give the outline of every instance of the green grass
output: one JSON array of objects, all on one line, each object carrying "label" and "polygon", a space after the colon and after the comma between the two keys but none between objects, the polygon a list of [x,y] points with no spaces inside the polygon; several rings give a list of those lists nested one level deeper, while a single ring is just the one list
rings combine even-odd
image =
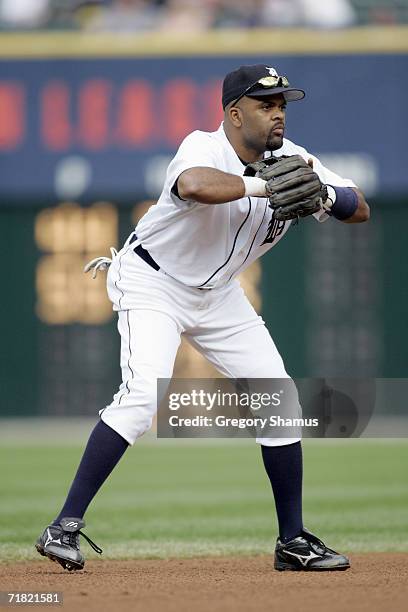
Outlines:
[{"label": "green grass", "polygon": [[[86,518],[88,526],[85,530],[104,550],[104,558],[164,557],[230,554],[259,554],[272,552],[276,532],[274,508],[268,481],[262,467],[259,449],[253,442],[237,443],[165,443],[153,442],[137,444],[128,451],[89,509]],[[408,551],[408,442],[392,442],[352,440],[347,442],[325,441],[304,441],[305,468],[304,503],[305,524],[331,545],[346,551]],[[36,557],[33,542],[41,530],[58,512],[82,452],[82,447],[24,446],[17,445],[0,448],[0,557],[3,561]],[[84,542],[83,547],[89,558],[97,556]]]}]

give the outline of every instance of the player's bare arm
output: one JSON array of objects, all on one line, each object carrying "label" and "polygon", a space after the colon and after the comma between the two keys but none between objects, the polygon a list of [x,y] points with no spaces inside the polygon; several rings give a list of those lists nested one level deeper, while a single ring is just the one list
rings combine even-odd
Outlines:
[{"label": "player's bare arm", "polygon": [[364,222],[369,220],[370,216],[370,208],[365,198],[363,193],[357,188],[352,188],[357,195],[358,199],[358,205],[356,210],[354,214],[350,218],[343,221],[345,223],[359,223]]},{"label": "player's bare arm", "polygon": [[242,198],[245,194],[245,185],[242,177],[212,168],[206,167],[196,167],[184,171],[179,177],[177,183],[178,193],[181,199],[194,201],[207,204],[219,204],[233,201]]}]

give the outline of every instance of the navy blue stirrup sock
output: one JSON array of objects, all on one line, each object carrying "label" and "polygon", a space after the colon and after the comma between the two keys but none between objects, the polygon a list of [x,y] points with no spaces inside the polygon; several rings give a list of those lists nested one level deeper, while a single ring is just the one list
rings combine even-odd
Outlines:
[{"label": "navy blue stirrup sock", "polygon": [[270,480],[274,496],[279,527],[280,541],[286,542],[299,535],[303,527],[302,516],[302,477],[303,473],[301,441],[283,446],[261,446],[263,460],[266,471]]},{"label": "navy blue stirrup sock", "polygon": [[100,420],[92,431],[78,469],[64,505],[58,517],[53,521],[53,525],[57,525],[62,518],[67,517],[83,518],[86,509],[101,486],[110,474],[128,447],[129,443],[110,427]]}]

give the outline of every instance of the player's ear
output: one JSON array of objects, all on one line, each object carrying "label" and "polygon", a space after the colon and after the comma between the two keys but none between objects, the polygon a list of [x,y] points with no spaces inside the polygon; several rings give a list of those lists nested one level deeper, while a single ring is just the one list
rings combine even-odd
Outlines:
[{"label": "player's ear", "polygon": [[228,114],[231,124],[235,127],[241,127],[242,123],[242,112],[240,108],[233,106],[231,106],[228,110]]}]

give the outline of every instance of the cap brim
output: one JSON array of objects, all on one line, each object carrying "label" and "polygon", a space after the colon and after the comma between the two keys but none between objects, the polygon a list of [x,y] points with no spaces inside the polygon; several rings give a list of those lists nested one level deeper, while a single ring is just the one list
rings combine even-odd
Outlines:
[{"label": "cap brim", "polygon": [[299,100],[305,98],[305,92],[300,89],[278,87],[276,88],[260,88],[256,90],[250,92],[245,96],[256,98],[260,98],[273,96],[277,95],[282,94],[287,102]]}]

